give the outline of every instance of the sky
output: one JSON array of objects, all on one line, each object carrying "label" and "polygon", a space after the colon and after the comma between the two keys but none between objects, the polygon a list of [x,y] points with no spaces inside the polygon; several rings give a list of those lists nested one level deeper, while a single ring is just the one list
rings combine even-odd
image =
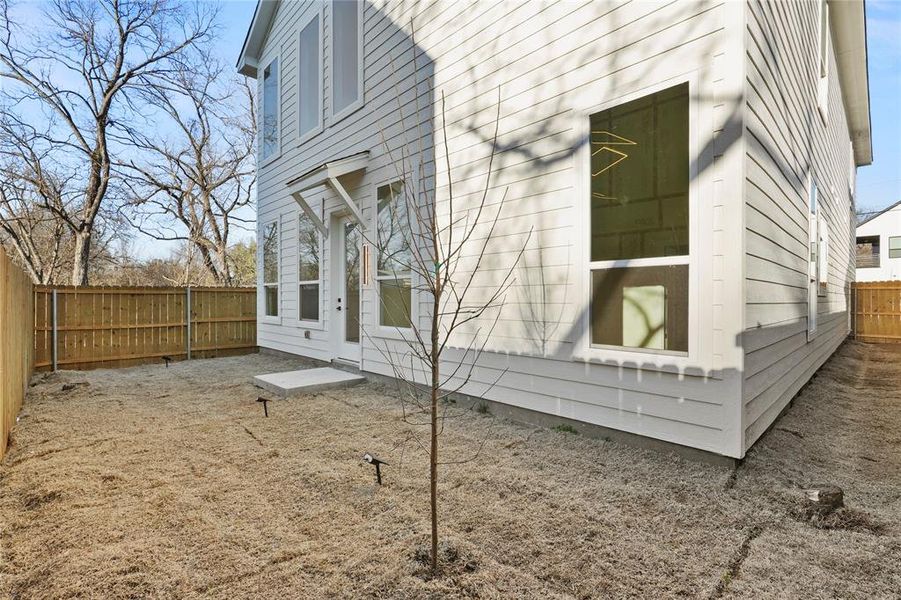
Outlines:
[{"label": "sky", "polygon": [[857,190],[857,207],[867,210],[878,210],[901,200],[901,108],[898,103],[901,99],[901,0],[870,0],[866,2],[867,20],[868,66],[869,75],[871,123],[874,159],[872,165],[858,169]]}]

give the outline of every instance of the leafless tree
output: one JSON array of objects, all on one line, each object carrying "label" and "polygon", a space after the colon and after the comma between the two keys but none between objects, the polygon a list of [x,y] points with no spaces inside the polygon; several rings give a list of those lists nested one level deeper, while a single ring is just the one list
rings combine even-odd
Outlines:
[{"label": "leafless tree", "polygon": [[28,158],[18,171],[32,184],[37,181],[35,200],[66,227],[73,240],[71,282],[76,285],[88,284],[91,247],[98,221],[115,183],[112,171],[113,156],[129,132],[125,124],[143,111],[138,91],[150,89],[166,81],[183,61],[184,51],[210,39],[214,11],[209,3],[183,4],[175,0],[50,0],[43,8],[43,25],[36,34],[15,21],[17,12],[9,0],[0,0],[0,77],[8,82],[0,90],[3,154],[10,160],[20,153]]},{"label": "leafless tree", "polygon": [[157,240],[185,242],[191,246],[216,285],[229,286],[234,284],[235,268],[229,253],[233,228],[244,229],[249,222],[241,213],[252,201],[251,191],[255,180],[253,159],[255,136],[254,98],[249,85],[223,73],[223,68],[205,56],[199,70],[183,68],[168,86],[157,86],[146,91],[147,102],[162,109],[164,119],[173,125],[174,135],[164,138],[155,131],[146,132],[134,131],[130,136],[140,155],[123,166],[130,199],[124,207],[131,223],[141,232]]},{"label": "leafless tree", "polygon": [[[488,264],[497,253],[495,232],[506,201],[506,190],[493,198],[493,173],[500,119],[500,96],[499,92],[491,149],[484,165],[484,184],[476,193],[458,194],[455,188],[455,173],[449,141],[443,92],[439,103],[441,123],[435,127],[442,138],[433,142],[432,123],[417,104],[414,125],[402,124],[401,130],[416,136],[398,144],[387,141],[382,127],[384,147],[396,169],[398,185],[388,187],[388,197],[380,199],[375,236],[364,235],[377,251],[377,273],[393,287],[400,281],[410,281],[411,301],[396,301],[396,294],[379,292],[382,311],[403,315],[404,326],[397,328],[400,344],[365,334],[390,366],[400,389],[403,422],[411,427],[408,437],[429,455],[430,471],[431,570],[438,572],[438,486],[440,466],[472,461],[481,449],[481,444],[474,455],[446,460],[439,459],[439,438],[447,421],[461,415],[452,400],[457,393],[472,392],[473,374],[496,326],[508,292],[515,280],[515,272],[532,232],[522,232],[522,240],[500,264]],[[485,394],[503,375],[502,371],[492,383],[479,382],[479,394]],[[421,305],[425,314],[417,319],[413,304]],[[423,428],[427,433],[427,440],[419,439]],[[441,163],[441,170],[433,170],[436,162]],[[397,108],[404,122],[403,107]]]}]

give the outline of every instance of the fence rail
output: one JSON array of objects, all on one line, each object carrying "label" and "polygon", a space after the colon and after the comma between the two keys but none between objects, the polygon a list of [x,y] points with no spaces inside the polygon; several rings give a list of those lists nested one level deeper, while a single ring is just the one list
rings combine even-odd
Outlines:
[{"label": "fence rail", "polygon": [[852,289],[853,305],[854,309],[852,327],[855,339],[868,342],[901,343],[901,281],[881,281],[879,282],[857,282],[853,284]]},{"label": "fence rail", "polygon": [[34,294],[34,333],[35,367],[41,370],[56,369],[83,369],[125,366],[156,360],[166,356],[176,359],[221,356],[256,351],[256,294],[254,288],[83,287],[38,286]]},{"label": "fence rail", "polygon": [[33,288],[29,277],[11,263],[4,252],[0,248],[0,460],[4,455],[8,446],[9,435],[24,400],[27,385],[33,371],[34,356],[32,346]]}]

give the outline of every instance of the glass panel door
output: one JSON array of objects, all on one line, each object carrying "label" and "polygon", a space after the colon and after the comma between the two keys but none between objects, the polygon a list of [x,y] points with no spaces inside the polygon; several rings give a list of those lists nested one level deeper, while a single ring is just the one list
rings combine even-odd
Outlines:
[{"label": "glass panel door", "polygon": [[345,323],[344,342],[358,345],[360,338],[360,237],[359,225],[352,221],[345,221],[343,225],[344,231],[344,314]]}]

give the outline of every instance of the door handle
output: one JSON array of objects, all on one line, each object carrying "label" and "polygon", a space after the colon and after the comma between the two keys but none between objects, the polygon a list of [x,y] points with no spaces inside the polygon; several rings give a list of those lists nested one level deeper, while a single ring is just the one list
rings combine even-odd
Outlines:
[{"label": "door handle", "polygon": [[342,308],[339,304],[336,308],[336,310],[341,311],[342,311]]}]

